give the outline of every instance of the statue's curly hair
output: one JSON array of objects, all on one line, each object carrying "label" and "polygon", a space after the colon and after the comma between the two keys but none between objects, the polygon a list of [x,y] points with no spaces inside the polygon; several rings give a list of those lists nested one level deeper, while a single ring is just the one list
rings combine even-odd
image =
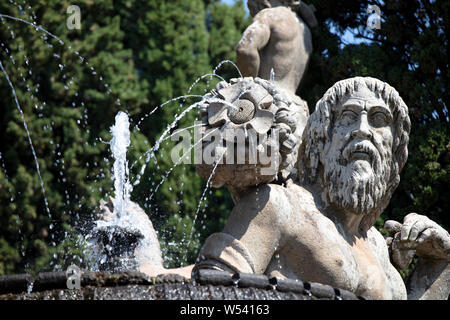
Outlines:
[{"label": "statue's curly hair", "polygon": [[[407,148],[411,124],[408,112],[408,108],[396,90],[387,83],[377,79],[369,77],[355,77],[337,82],[330,88],[326,92],[322,98],[317,102],[315,110],[310,116],[308,120],[302,136],[302,141],[299,152],[298,165],[299,176],[302,181],[307,184],[313,184],[318,179],[322,179],[324,158],[323,157],[331,140],[331,135],[337,111],[343,99],[363,86],[378,95],[391,109],[393,116],[393,139],[391,167],[392,165],[391,175],[387,184],[387,193],[384,198],[389,199],[399,183],[400,179],[400,173],[406,162],[408,154]],[[363,219],[364,229],[372,226],[378,216],[385,209],[380,207],[381,212],[376,212],[376,217]]]}]

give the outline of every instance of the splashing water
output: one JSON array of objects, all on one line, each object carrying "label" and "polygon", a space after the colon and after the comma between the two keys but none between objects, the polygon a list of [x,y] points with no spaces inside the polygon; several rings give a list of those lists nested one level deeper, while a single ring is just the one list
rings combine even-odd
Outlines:
[{"label": "splashing water", "polygon": [[40,184],[42,193],[44,198],[45,207],[48,215],[51,221],[51,215],[48,203],[44,186],[44,182],[41,174],[39,165],[36,154],[28,128],[27,124],[25,120],[25,116],[20,105],[18,100],[17,95],[8,75],[1,62],[0,63],[0,68],[4,74],[7,81],[10,87],[14,97],[14,100],[19,111],[23,122],[24,127],[27,133],[27,135],[31,150],[32,151],[35,162],[36,169],[40,180]]},{"label": "splashing water", "polygon": [[206,134],[193,145],[179,158],[172,168],[167,171],[165,175],[161,181],[153,191],[150,196],[148,200],[149,201],[151,200],[158,190],[159,188],[165,181],[169,175],[178,164],[180,164],[185,157],[190,154],[190,151],[194,148],[210,135],[219,130],[219,128],[215,128]]},{"label": "splashing water", "polygon": [[[125,112],[119,112],[116,116],[114,125],[110,128],[113,138],[109,143],[114,159],[113,171],[114,193],[114,211],[115,221],[108,223],[108,225],[116,225],[129,226],[135,229],[141,229],[139,219],[128,212],[127,209],[130,203],[130,194],[133,188],[129,180],[129,173],[128,162],[126,158],[127,149],[130,145],[130,123],[128,116]],[[38,25],[36,16],[33,11],[30,17],[31,21],[3,14],[0,14],[0,21],[4,23],[3,19],[11,20],[25,24],[31,27],[36,31],[44,33],[41,38],[50,48],[54,47],[48,42],[49,38],[56,39],[61,46],[66,46],[74,54],[79,58],[81,62],[87,66],[93,75],[98,75],[95,69],[90,65],[88,61],[59,38],[55,35],[46,30],[40,25]],[[30,134],[27,127],[24,114],[15,94],[14,88],[7,75],[6,70],[0,62],[0,66],[7,79],[15,98],[17,107],[20,112],[34,159],[45,204],[45,208],[51,221],[53,221],[47,200],[46,192],[40,170],[37,155],[34,149]],[[139,172],[140,173],[135,180],[135,185],[139,184],[141,177],[146,166],[152,158],[156,159],[154,152],[158,151],[161,143],[171,137],[170,133],[175,127],[180,119],[188,112],[196,108],[199,104],[193,104],[176,117],[174,122],[170,124],[157,141],[154,147],[145,153],[146,158],[145,163]],[[187,95],[171,99],[142,117],[135,128],[138,132],[140,124],[157,110],[170,102],[182,99],[191,98],[204,98],[199,95],[190,95],[191,90],[197,85],[199,81],[208,77],[212,78],[215,77],[223,81],[225,80],[215,72],[226,63],[232,64],[242,79],[242,73],[232,61],[224,60],[216,67],[212,73],[201,76],[190,86]],[[206,185],[201,197],[195,214],[194,225],[198,215],[202,201],[205,199],[210,180],[217,166],[217,163]],[[27,88],[32,100],[39,92],[39,85],[32,91],[21,72],[21,79]],[[84,127],[87,127],[87,109],[82,101],[81,106],[84,110],[84,115],[77,123],[80,128],[83,120]],[[59,70],[66,72],[66,66],[62,61],[61,57],[54,52],[53,57],[57,59],[58,66]],[[160,186],[171,172],[179,163],[178,161],[167,173],[158,186],[150,195],[150,200],[154,195]],[[76,199],[70,199],[68,190],[64,189],[68,207],[71,201],[81,201],[76,193],[72,196]],[[231,109],[236,109],[236,106],[229,102],[213,98],[208,102],[221,102]],[[31,62],[24,53],[25,62],[31,76]],[[109,87],[100,75],[99,80],[104,83],[107,90],[107,95],[111,94]],[[65,170],[63,159],[59,159],[53,165],[61,164],[62,170]],[[64,88],[67,91],[73,81],[73,77]],[[17,67],[16,62],[12,56],[10,56],[11,63]],[[45,126],[44,129],[54,131],[51,125]],[[59,175],[63,177],[62,181],[65,182],[64,174],[61,170]],[[79,107],[77,103],[73,102],[72,107]],[[13,40],[15,36],[11,29],[11,36]],[[190,150],[203,140],[203,139],[192,146]],[[102,172],[97,178],[105,177]],[[39,110],[42,110],[45,105],[45,101]],[[117,98],[117,104],[120,105],[120,100]],[[191,229],[190,237],[192,237],[193,229]],[[51,233],[52,241],[55,234]],[[91,167],[86,161],[86,167]],[[142,235],[147,234],[142,229]],[[53,230],[53,223],[49,228]],[[37,104],[34,109],[39,109]],[[64,73],[63,79],[67,79]],[[26,9],[31,9],[30,5]],[[39,117],[44,116],[40,113]],[[86,141],[85,146],[89,145]],[[186,129],[195,127],[195,125]],[[22,12],[20,5],[19,10]],[[78,96],[77,92],[74,96]],[[13,197],[10,201],[14,201]],[[60,153],[57,154],[61,157]]]},{"label": "splashing water", "polygon": [[130,124],[128,115],[124,112],[120,111],[115,118],[115,123],[110,129],[113,137],[109,143],[111,148],[114,160],[113,173],[114,188],[115,196],[113,200],[113,219],[107,221],[101,220],[97,221],[97,226],[94,228],[92,238],[94,241],[91,243],[94,251],[94,268],[107,268],[111,271],[123,270],[136,268],[133,257],[134,247],[149,246],[151,241],[151,232],[146,221],[146,217],[138,212],[139,208],[130,201],[130,194],[132,190],[132,186],[128,179],[129,172],[127,158],[127,150],[130,145]]},{"label": "splashing water", "polygon": [[115,118],[115,125],[110,128],[113,137],[111,141],[110,140],[111,149],[114,159],[114,170],[113,168],[114,176],[113,175],[115,192],[114,205],[114,214],[118,219],[126,213],[125,209],[127,208],[130,198],[130,192],[132,191],[132,187],[128,180],[128,165],[126,157],[127,149],[130,145],[130,140],[129,119],[127,114],[120,111]]},{"label": "splashing water", "polygon": [[203,75],[195,80],[191,85],[188,90],[188,93],[190,93],[195,86],[202,80],[207,77],[210,77],[212,80],[212,77],[216,77],[220,79],[221,81],[225,81],[226,80],[222,77],[214,73],[210,73]]},{"label": "splashing water", "polygon": [[171,99],[152,109],[153,110],[143,116],[138,122],[135,129],[139,131],[139,128],[142,122],[147,118],[152,115],[159,109],[172,102],[182,99],[184,99],[192,97],[203,98],[203,96],[199,95],[191,95],[187,94],[189,95],[185,95],[174,98]]},{"label": "splashing water", "polygon": [[[225,149],[220,156],[216,159],[216,162],[212,171],[206,183],[206,185],[201,196],[197,207],[189,234],[188,239],[188,248],[192,242],[193,238],[193,234],[195,226],[200,209],[202,203],[206,195],[206,192],[209,188],[211,184],[211,180],[213,177],[215,173],[217,168],[220,163],[226,152],[225,153]],[[186,260],[186,255],[185,258]]]},{"label": "splashing water", "polygon": [[232,65],[236,70],[239,74],[240,78],[243,78],[243,76],[241,72],[235,63],[230,60],[225,60],[221,62],[215,67],[214,71],[213,69],[213,74],[216,74],[216,72],[220,67],[226,63],[228,63]]},{"label": "splashing water", "polygon": [[273,68],[271,68],[270,77],[270,81],[271,83],[275,83],[275,73]]}]

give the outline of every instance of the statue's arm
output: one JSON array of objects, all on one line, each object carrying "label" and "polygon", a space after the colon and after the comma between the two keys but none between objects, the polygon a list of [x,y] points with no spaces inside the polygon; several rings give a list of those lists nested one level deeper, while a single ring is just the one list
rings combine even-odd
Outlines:
[{"label": "statue's arm", "polygon": [[385,228],[395,235],[391,241],[391,252],[392,262],[400,269],[406,268],[411,262],[414,256],[418,256],[418,261],[413,272],[408,281],[408,299],[447,299],[450,292],[450,236],[448,232],[434,221],[423,215],[411,213],[404,218],[403,224],[390,220],[385,222]]},{"label": "statue's arm", "polygon": [[235,48],[236,49],[237,61],[238,67],[243,75],[254,77],[258,76],[260,65],[260,58],[259,51],[266,46],[270,38],[270,26],[261,18],[259,19],[255,19],[253,23],[246,29],[240,41]]},{"label": "statue's arm", "polygon": [[198,260],[194,269],[209,268],[232,272],[240,272],[262,274],[265,270],[275,252],[280,245],[284,222],[279,217],[280,196],[284,196],[283,191],[266,184],[258,189],[254,189],[248,194],[241,198],[232,211],[223,231],[212,235],[207,239],[200,252]]}]

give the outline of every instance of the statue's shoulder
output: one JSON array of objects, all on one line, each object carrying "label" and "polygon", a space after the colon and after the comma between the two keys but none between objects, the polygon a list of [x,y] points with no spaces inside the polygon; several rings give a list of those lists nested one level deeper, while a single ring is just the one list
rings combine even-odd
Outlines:
[{"label": "statue's shoulder", "polygon": [[275,204],[281,202],[286,202],[287,198],[286,187],[282,185],[271,183],[265,183],[267,184],[262,184],[252,188],[250,188],[246,195],[242,199],[246,201],[253,201],[255,200],[261,204],[267,203],[270,204]]},{"label": "statue's shoulder", "polygon": [[389,251],[386,240],[382,234],[373,226],[367,231],[367,239],[378,259],[378,260],[386,275],[388,280],[388,284],[390,287],[393,295],[393,299],[397,300],[398,299],[402,300],[407,298],[405,285],[400,274],[392,264],[390,260]]},{"label": "statue's shoulder", "polygon": [[387,249],[386,241],[382,234],[373,226],[367,231],[367,238],[371,244],[381,249]]},{"label": "statue's shoulder", "polygon": [[291,199],[292,202],[301,207],[310,206],[317,206],[314,195],[309,189],[294,181],[290,179],[284,184],[286,192]]},{"label": "statue's shoulder", "polygon": [[386,241],[383,235],[373,226],[367,231],[367,239],[369,243],[372,247],[379,260],[385,269],[390,265],[390,262],[388,248]]},{"label": "statue's shoulder", "polygon": [[284,183],[280,184],[272,183],[263,184],[253,189],[260,191],[273,197],[279,197],[277,196],[287,197],[292,199],[297,199],[303,201],[314,201],[314,197],[310,191],[299,184],[290,179]]},{"label": "statue's shoulder", "polygon": [[297,212],[296,214],[313,212],[317,212],[317,207],[313,195],[310,191],[299,184],[290,180],[285,183],[281,184],[269,184],[265,185],[265,191],[268,195],[270,202],[278,205],[287,211],[289,206],[289,211]]},{"label": "statue's shoulder", "polygon": [[310,220],[309,216],[319,214],[312,195],[308,190],[290,181],[284,184],[267,183],[251,188],[238,202],[233,211],[232,216],[236,216],[236,219],[242,222],[245,217],[253,219],[257,217],[262,221],[261,224],[275,226],[279,228],[288,229],[293,222],[303,218]]},{"label": "statue's shoulder", "polygon": [[266,8],[258,12],[253,19],[254,20],[259,20],[259,19],[267,21],[274,21],[282,19],[283,20],[291,18],[296,19],[297,15],[289,8],[281,6],[277,7],[269,8]]}]

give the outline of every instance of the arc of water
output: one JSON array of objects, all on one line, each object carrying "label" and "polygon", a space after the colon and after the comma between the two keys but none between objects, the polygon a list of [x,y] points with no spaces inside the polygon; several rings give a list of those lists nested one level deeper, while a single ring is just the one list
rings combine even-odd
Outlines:
[{"label": "arc of water", "polygon": [[217,65],[213,71],[214,74],[216,74],[216,72],[220,67],[226,63],[229,63],[233,65],[238,72],[241,79],[242,77],[243,79],[243,76],[236,64],[230,60],[225,60],[221,62]]},{"label": "arc of water", "polygon": [[24,127],[26,131],[28,139],[32,152],[35,162],[35,164],[40,181],[41,190],[43,195],[45,204],[46,210],[51,221],[52,219],[45,191],[44,184],[40,170],[38,160],[27,124],[25,118],[24,114],[20,105],[16,94],[15,89],[3,65],[0,60],[0,67],[5,76],[13,94],[16,106],[19,111],[20,112]]},{"label": "arc of water", "polygon": [[[130,169],[134,167],[135,164],[145,156],[151,155],[149,156],[151,157],[147,159],[150,160],[152,156],[156,159],[155,155],[154,157],[154,152],[158,150],[160,146],[161,143],[167,135],[175,126],[181,118],[185,116],[186,113],[190,111],[194,108],[199,106],[204,100],[201,101],[196,103],[192,105],[186,109],[179,115],[175,118],[175,119],[167,128],[163,133],[160,138],[156,141],[154,146],[148,150],[140,157],[134,162],[130,168]],[[210,102],[219,102],[224,104],[235,109],[237,109],[237,107],[233,105],[233,104],[222,99],[216,98],[212,98],[207,100]],[[140,171],[141,173],[142,171],[142,167]]]},{"label": "arc of water", "polygon": [[217,98],[211,98],[207,100],[209,101],[207,102],[215,102],[225,104],[227,106],[232,108],[233,109],[237,110],[238,108],[238,107],[234,105],[234,104],[223,99]]},{"label": "arc of water", "polygon": [[[207,124],[195,124],[197,125],[190,126],[177,131],[169,136],[163,139],[161,142],[163,142],[184,131],[194,128],[202,126],[204,126]],[[135,186],[139,184],[143,174],[146,168],[146,165],[144,165],[136,177],[134,183],[133,181],[133,186]],[[154,154],[153,149],[152,147],[149,151],[150,153],[148,158],[147,156],[146,163],[150,162],[151,157],[149,156],[151,156],[157,161],[156,155]],[[138,158],[138,159],[134,164],[138,161],[144,157],[142,156]]]},{"label": "arc of water", "polygon": [[203,75],[194,81],[191,85],[188,90],[188,93],[190,93],[193,88],[200,82],[200,80],[204,79],[206,77],[210,76],[212,80],[213,75],[214,76],[218,78],[222,81],[224,81],[226,80],[222,77],[214,73],[210,73]]},{"label": "arc of water", "polygon": [[203,98],[203,96],[199,95],[192,95],[190,94],[191,90],[195,87],[195,85],[199,83],[199,81],[209,76],[213,77],[214,76],[218,77],[220,80],[224,81],[226,80],[222,77],[214,73],[210,73],[203,75],[195,80],[190,86],[188,90],[188,94],[171,99],[156,107],[150,112],[143,116],[138,122],[136,126],[136,127],[139,131],[139,127],[142,122],[143,121],[155,112],[160,108],[161,108],[167,104],[174,101],[191,97],[196,97]]},{"label": "arc of water", "polygon": [[220,128],[217,128],[213,130],[206,134],[193,145],[189,148],[187,152],[182,155],[177,161],[171,169],[166,172],[166,174],[161,181],[157,186],[150,196],[151,197],[147,200],[149,201],[153,198],[154,194],[158,191],[159,187],[164,183],[167,178],[176,166],[181,163],[182,159],[183,160],[186,155],[190,154],[190,152],[194,147],[200,143],[207,137],[219,129]]},{"label": "arc of water", "polygon": [[[240,71],[236,65],[232,61],[228,60],[224,60],[215,67],[213,73],[209,73],[202,76],[192,83],[188,90],[188,94],[171,99],[156,107],[150,112],[144,115],[138,122],[135,127],[139,132],[139,127],[144,120],[153,114],[159,109],[163,107],[171,102],[192,97],[197,97],[204,98],[200,95],[191,95],[189,94],[193,88],[199,81],[208,76],[215,76],[224,81],[226,80],[224,78],[216,74],[216,72],[223,64],[227,63],[231,63],[236,69],[242,78]],[[131,169],[141,160],[146,156],[146,164],[142,166],[133,184],[135,186],[140,183],[140,179],[145,171],[146,165],[153,157],[157,161],[154,151],[157,151],[161,142],[167,139],[163,137],[168,133],[164,132],[160,139],[161,141],[155,143],[155,145],[148,150],[133,163],[130,167]],[[221,99],[213,98],[210,102],[221,102],[225,104],[234,109],[238,109],[233,104]],[[247,91],[243,91],[239,97],[245,92]],[[174,126],[170,125],[171,130]],[[177,119],[175,123],[178,121]]]},{"label": "arc of water", "polygon": [[[156,107],[149,113],[143,116],[138,122],[136,126],[136,127],[139,131],[139,127],[142,122],[143,121],[155,112],[160,108],[169,103],[177,100],[192,97],[198,97],[203,98],[203,96],[199,95],[190,95],[190,93],[195,86],[198,82],[206,77],[211,76],[211,78],[214,76],[218,78],[223,81],[225,81],[225,79],[219,75],[214,72],[212,73],[208,73],[196,79],[190,86],[188,90],[188,94],[171,99]],[[223,63],[228,62],[232,63],[231,61],[227,60],[225,60],[214,69],[217,70]]]},{"label": "arc of water", "polygon": [[[28,84],[26,84],[26,80],[23,75],[20,69],[20,66],[18,66],[17,71],[20,72],[20,77],[22,78],[22,82],[26,85],[26,88],[30,95],[30,98],[33,99],[35,98],[34,94]],[[64,160],[60,158],[54,162],[54,166],[57,167],[57,165],[60,161],[62,163],[62,167],[60,173],[61,176],[65,176],[62,174],[62,170],[64,170]],[[66,188],[64,191],[66,195],[66,203],[69,207],[70,203],[70,197]],[[44,126],[44,130],[50,129],[50,131],[53,131],[52,123]],[[29,60],[24,53],[25,62],[28,68],[30,68],[31,68]],[[8,55],[13,65],[16,65],[15,61],[12,55]],[[43,110],[43,107],[46,106],[46,102],[42,100],[42,104],[39,109],[39,110]],[[39,92],[39,83],[35,90],[35,94]],[[77,212],[77,219],[73,220],[76,222],[80,221],[79,217]],[[31,69],[27,72],[31,75],[32,74]],[[35,103],[35,109],[38,109],[38,105]],[[53,229],[53,224],[50,224],[50,229]],[[6,47],[5,49],[6,53],[9,53]],[[11,31],[11,35],[13,36],[13,31]],[[50,141],[50,144],[53,144],[53,141]],[[55,147],[59,147],[57,143]],[[55,55],[60,59],[60,56]],[[52,239],[54,236],[52,232]],[[3,48],[3,43],[1,43],[1,44]],[[60,155],[60,152],[57,153]],[[19,50],[20,52],[20,45]],[[23,240],[22,245],[23,247]],[[14,39],[14,37],[11,38]],[[41,114],[38,115],[41,116]],[[71,213],[71,211],[68,212]],[[9,30],[9,25],[8,28]],[[59,177],[58,180],[59,182]]]},{"label": "arc of water", "polygon": [[203,98],[203,96],[199,95],[193,95],[187,94],[189,95],[185,95],[181,96],[171,99],[156,107],[151,111],[142,117],[141,118],[138,122],[136,126],[136,128],[139,132],[139,127],[143,121],[158,110],[158,109],[163,107],[171,102],[192,97]]},{"label": "arc of water", "polygon": [[[220,62],[214,69],[213,73],[208,73],[203,75],[195,80],[190,86],[188,90],[188,95],[175,98],[168,101],[158,107],[157,107],[148,114],[141,118],[137,125],[137,128],[143,120],[152,114],[160,107],[161,107],[166,104],[175,100],[186,97],[198,97],[203,98],[203,96],[197,95],[189,95],[193,88],[203,79],[209,76],[212,78],[214,76],[218,78],[222,81],[226,81],[224,78],[217,74],[216,75],[216,71],[224,64],[226,63],[230,63],[236,68],[242,79],[242,74],[238,68],[232,61],[228,60],[223,60],[225,61]],[[182,105],[180,103],[179,109]],[[231,107],[235,108],[235,105]]]},{"label": "arc of water", "polygon": [[[139,127],[143,121],[157,111],[158,109],[163,107],[169,103],[177,100],[184,99],[191,97],[197,97],[204,98],[200,95],[191,95],[189,94],[193,88],[199,81],[208,76],[217,76],[220,80],[225,81],[225,79],[214,72],[223,64],[227,62],[232,63],[230,60],[223,61],[215,68],[213,73],[209,73],[202,76],[192,83],[188,90],[188,95],[181,96],[171,99],[160,105],[156,107],[149,113],[143,116],[137,123],[136,128],[139,132]],[[155,144],[155,146],[146,151],[146,153],[137,159],[130,167],[131,170],[137,162],[141,160],[144,156],[148,158],[147,159],[146,164],[153,157],[157,162],[157,159],[154,153],[159,147],[159,144]],[[140,181],[140,177],[142,176],[146,166],[145,164],[141,169],[133,185],[137,185]],[[220,101],[228,105],[235,109],[237,108],[233,105],[228,103],[227,101],[219,99],[215,99],[215,101],[210,102],[216,102]],[[235,66],[239,72],[239,69]],[[157,145],[156,150],[154,149]],[[165,141],[166,139],[161,140]]]},{"label": "arc of water", "polygon": [[[8,15],[4,14],[0,14],[0,18],[5,18],[17,21],[23,23],[24,23],[32,27],[37,31],[39,30],[43,32],[47,35],[53,38],[58,41],[61,45],[65,45],[64,41],[41,26],[36,24],[36,21],[30,22],[26,20]],[[90,66],[88,62],[85,58],[80,55],[78,51],[73,51],[73,52],[80,60],[86,64],[86,66]],[[109,84],[103,81],[103,77],[100,76],[99,79],[103,82],[104,86],[106,88],[108,95],[112,92],[110,88]],[[94,69],[91,65],[90,70],[91,70],[93,75],[94,75],[98,74],[94,71]],[[120,107],[120,104],[121,106],[120,100],[121,99],[117,99],[116,101]],[[71,52],[73,50],[69,44],[68,48]],[[49,46],[53,47],[52,45],[48,44],[48,43],[45,38],[44,40]]]},{"label": "arc of water", "polygon": [[[173,122],[169,125],[158,140],[156,141],[154,146],[148,150],[130,167],[130,169],[141,159],[145,156],[149,155],[150,153],[150,158],[153,154],[154,156],[154,151],[157,151],[159,148],[161,143],[168,133],[173,129],[180,119],[184,117],[186,113],[190,111],[196,107],[201,103],[199,102],[198,102],[194,104],[185,109],[181,114],[177,116]],[[142,169],[142,167],[140,171],[141,173]]]},{"label": "arc of water", "polygon": [[0,14],[0,17],[3,17],[9,19],[14,20],[27,24],[31,26],[37,30],[40,30],[48,35],[53,38],[57,40],[62,44],[64,43],[61,39],[56,36],[43,28],[42,26],[38,25],[36,25],[36,22],[32,23],[26,20],[8,15],[4,14]]},{"label": "arc of water", "polygon": [[[193,232],[200,208],[203,201],[206,195],[206,191],[209,189],[211,180],[215,173],[217,168],[220,163],[226,152],[224,149],[219,159],[217,160],[213,169],[206,183],[206,185],[204,189],[198,204],[194,217],[188,239],[188,242],[187,247],[188,249],[192,241]],[[185,260],[186,260],[186,256],[185,254],[184,259]],[[186,249],[186,253],[187,255],[187,251]]]},{"label": "arc of water", "polygon": [[[45,36],[40,38],[50,47],[48,48],[53,48],[53,45],[48,42],[48,36],[58,41],[60,45],[67,45],[61,39],[41,26],[37,24],[37,20],[33,11],[34,18],[30,16],[34,22],[27,21],[27,20],[15,17],[5,14],[0,14],[0,18],[4,23],[3,18],[4,18],[23,23],[32,27],[37,31],[42,31]],[[78,51],[73,51],[69,44],[68,49],[73,53],[80,59],[82,63],[89,67],[89,66],[89,63],[85,58],[80,55]],[[104,78],[100,76],[99,79],[103,83],[109,94],[111,91],[108,84],[102,79]],[[65,87],[67,91],[73,81],[73,76],[66,87]],[[97,74],[92,66],[90,68],[93,76]],[[54,57],[60,60],[62,59],[58,54],[53,54],[53,58]],[[84,121],[85,126],[87,119],[87,115],[85,112]],[[60,62],[59,66],[61,70],[65,67]],[[11,56],[9,57],[14,65],[16,63]],[[121,106],[120,100],[121,99],[117,99],[117,104]],[[66,198],[69,198],[68,194],[66,189]],[[26,62],[28,67],[28,59],[25,57]],[[83,102],[81,102],[81,106],[85,106]],[[14,35],[12,31],[11,32],[14,40]],[[25,79],[22,77],[23,82],[25,83]],[[27,90],[30,91],[30,90],[27,84]],[[76,103],[72,103],[73,108]],[[74,96],[78,96],[77,92]],[[29,70],[30,75],[32,70]],[[80,122],[77,121],[77,124],[80,124]],[[49,226],[52,228],[53,224]],[[77,222],[80,219],[76,219]],[[43,104],[45,107],[45,102]],[[65,75],[63,78],[65,79]],[[86,145],[88,144],[86,141]],[[20,45],[19,48],[20,51]]]},{"label": "arc of water", "polygon": [[206,124],[202,123],[198,124],[196,124],[182,129],[178,130],[169,136],[164,138],[162,141],[162,142],[167,140],[171,138],[181,132],[194,128],[204,126],[206,126]]},{"label": "arc of water", "polygon": [[[178,122],[186,113],[190,111],[195,107],[197,107],[201,103],[205,101],[203,100],[192,105],[185,110],[179,115],[175,119],[167,128],[156,142],[155,145],[148,150],[133,163],[130,167],[131,170],[142,158],[146,157],[146,162],[141,168],[138,175],[133,183],[133,187],[140,183],[140,179],[144,172],[146,168],[148,162],[153,158],[157,161],[157,159],[155,155],[155,151],[159,149],[161,142],[165,141],[166,136],[175,126]],[[235,110],[238,108],[234,104],[223,99],[219,98],[210,98],[206,100],[209,102],[217,102],[222,103]],[[244,90],[240,94],[237,100],[245,93],[249,90]],[[158,108],[155,108],[154,112]],[[179,97],[177,98],[181,98],[184,96]]]},{"label": "arc of water", "polygon": [[[26,80],[21,71],[21,70],[20,66],[18,66],[16,71],[20,72],[20,76],[22,81],[26,87],[27,91],[28,91],[32,100],[36,97],[35,96],[30,87],[26,82]],[[29,60],[25,53],[23,55],[26,64],[28,68],[28,72],[31,76],[32,70],[30,66]],[[9,55],[9,58],[13,65],[17,64],[12,55],[7,48],[4,48],[5,52]],[[38,84],[36,89],[34,90],[36,94],[39,93],[39,84]],[[11,37],[14,41],[14,33],[11,29]],[[4,46],[4,42],[0,43],[3,48]],[[35,108],[37,109],[37,104],[35,104]],[[10,29],[8,25],[7,24],[7,28]],[[20,50],[20,45],[19,47],[19,52]],[[45,106],[45,101],[44,104]]]},{"label": "arc of water", "polygon": [[[233,65],[238,72],[241,78],[243,78],[243,77],[239,69],[236,65],[235,63],[230,60],[224,60],[219,63],[214,69],[212,73],[208,73],[196,79],[191,85],[188,90],[188,94],[186,95],[180,96],[167,101],[164,103],[156,107],[149,113],[143,116],[138,122],[136,126],[137,130],[139,130],[139,127],[142,122],[143,121],[155,112],[160,108],[169,103],[177,100],[186,98],[191,97],[198,97],[203,98],[203,96],[199,95],[190,95],[191,90],[199,83],[199,81],[209,76],[212,78],[214,76],[218,78],[223,81],[225,81],[226,80],[215,72],[220,68],[220,67],[226,63],[229,63]],[[231,107],[235,108],[234,106]]]}]

